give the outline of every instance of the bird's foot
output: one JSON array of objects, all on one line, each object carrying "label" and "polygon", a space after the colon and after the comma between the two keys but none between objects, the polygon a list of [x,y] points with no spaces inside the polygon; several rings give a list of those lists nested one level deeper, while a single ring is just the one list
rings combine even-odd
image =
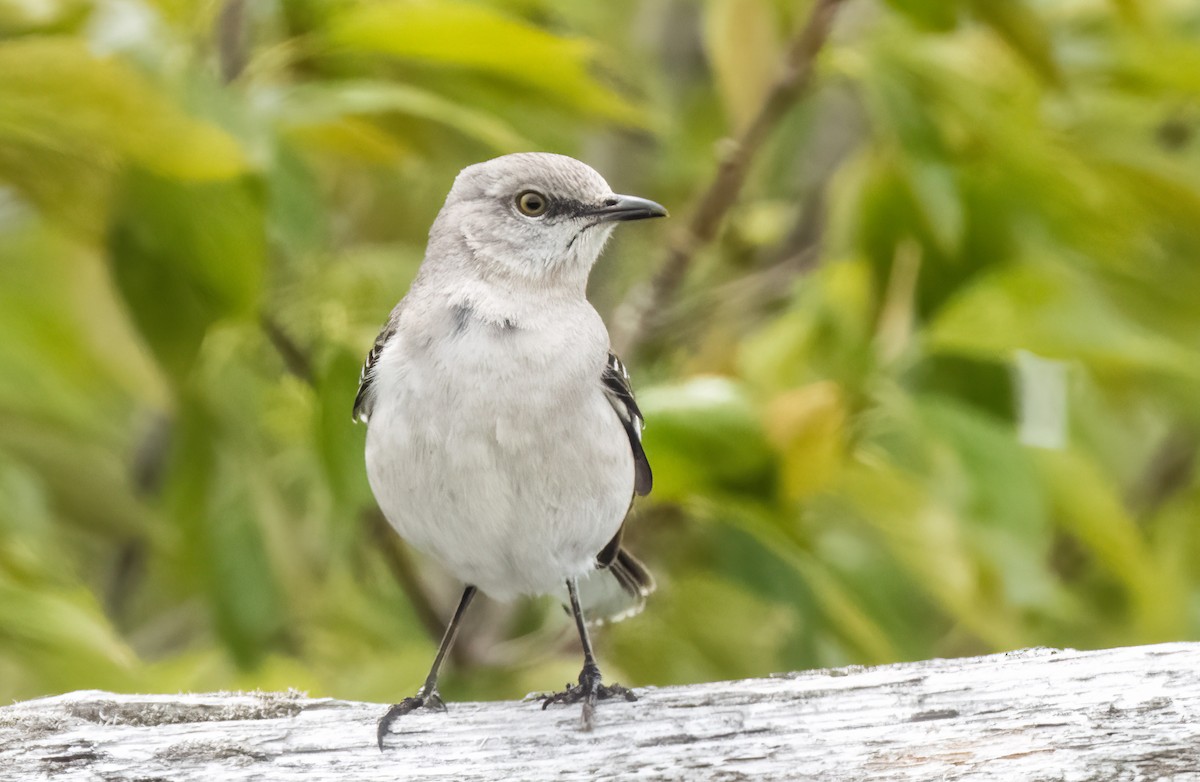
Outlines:
[{"label": "bird's foot", "polygon": [[568,684],[565,691],[542,696],[542,708],[545,709],[552,704],[559,703],[568,704],[583,703],[581,726],[583,730],[590,731],[593,727],[596,701],[619,698],[632,702],[637,700],[636,695],[630,690],[618,684],[603,685],[600,672],[596,665],[585,665],[580,675],[577,686]]},{"label": "bird's foot", "polygon": [[378,723],[377,734],[379,748],[382,752],[385,735],[389,734],[391,724],[398,718],[418,709],[426,709],[439,712],[446,712],[446,707],[439,693],[434,689],[427,694],[423,687],[415,696],[407,698],[391,707]]}]

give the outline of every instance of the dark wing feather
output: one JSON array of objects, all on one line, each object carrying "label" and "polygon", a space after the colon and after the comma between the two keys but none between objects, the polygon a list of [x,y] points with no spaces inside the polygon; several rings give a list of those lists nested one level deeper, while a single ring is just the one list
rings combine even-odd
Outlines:
[{"label": "dark wing feather", "polygon": [[[633,393],[628,373],[620,359],[610,350],[602,380],[606,395],[624,426],[634,458],[635,468],[634,493],[640,496],[648,494],[652,486],[652,472],[641,442],[641,436],[644,420]],[[623,591],[633,598],[635,610],[655,587],[654,579],[647,569],[621,545],[624,528],[624,524],[610,541],[596,556],[597,566],[612,573]]]},{"label": "dark wing feather", "polygon": [[635,479],[634,490],[636,495],[645,496],[650,492],[652,485],[652,472],[641,442],[644,420],[638,407],[631,387],[628,373],[620,359],[610,351],[602,378],[603,385],[607,398],[617,413],[626,431],[634,457],[635,467]]},{"label": "dark wing feather", "polygon": [[373,386],[375,368],[386,344],[394,335],[398,329],[400,304],[390,314],[389,319],[377,337],[372,348],[365,359],[360,375],[360,380],[353,408],[353,419],[363,423],[368,423],[373,408],[374,400],[374,390]]}]

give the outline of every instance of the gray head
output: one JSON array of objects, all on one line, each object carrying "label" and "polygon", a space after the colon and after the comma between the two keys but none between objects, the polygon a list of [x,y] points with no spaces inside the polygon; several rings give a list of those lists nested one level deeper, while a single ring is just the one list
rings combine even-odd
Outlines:
[{"label": "gray head", "polygon": [[658,203],[637,197],[616,194],[596,171],[574,158],[548,153],[519,153],[505,156],[467,167],[458,176],[434,225],[433,234],[456,232],[466,244],[475,259],[487,271],[505,272],[534,281],[547,281],[556,278],[585,279],[617,222],[665,216],[668,212]]}]

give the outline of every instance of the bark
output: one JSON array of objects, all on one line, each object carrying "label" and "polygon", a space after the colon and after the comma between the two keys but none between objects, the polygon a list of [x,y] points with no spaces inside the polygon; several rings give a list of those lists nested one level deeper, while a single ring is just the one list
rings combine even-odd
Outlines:
[{"label": "bark", "polygon": [[375,727],[384,705],[309,698],[299,693],[230,693],[183,695],[117,695],[89,690],[0,708],[0,780],[176,781],[261,780],[533,780],[602,779],[771,780],[1103,780],[1200,779],[1200,643],[1179,643],[1088,652],[1036,649],[985,657],[793,673],[769,678],[638,690],[639,703],[603,702],[593,732],[580,731],[578,706],[541,709],[533,702],[451,703],[447,713],[416,713],[399,719],[383,753],[375,747]]}]

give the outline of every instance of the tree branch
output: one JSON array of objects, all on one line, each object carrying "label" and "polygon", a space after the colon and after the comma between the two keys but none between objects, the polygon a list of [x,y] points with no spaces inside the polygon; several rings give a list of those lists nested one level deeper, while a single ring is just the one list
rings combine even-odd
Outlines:
[{"label": "tree branch", "polygon": [[753,160],[780,121],[794,105],[811,80],[815,61],[827,38],[836,12],[843,0],[816,0],[809,17],[789,46],[781,71],[767,93],[758,111],[740,136],[724,146],[718,168],[713,180],[701,195],[685,227],[674,236],[663,263],[647,288],[639,288],[622,304],[623,316],[617,320],[627,325],[614,336],[618,351],[628,356],[635,354],[657,326],[657,315],[670,304],[696,254],[716,237],[727,214],[739,197]]},{"label": "tree branch", "polygon": [[385,706],[307,697],[297,693],[125,695],[88,691],[0,707],[0,776],[13,782],[53,779],[57,782],[160,780],[207,782],[421,779],[429,781],[642,779],[699,782],[736,779],[913,782],[920,780],[1116,780],[1195,779],[1200,765],[1200,643],[1177,643],[1096,651],[1033,649],[984,657],[814,671],[749,680],[639,689],[639,702],[607,701],[598,705],[595,731],[581,732],[579,706],[542,708],[531,702],[450,703],[448,713],[414,712],[399,720],[382,753],[375,748],[375,725]]}]

